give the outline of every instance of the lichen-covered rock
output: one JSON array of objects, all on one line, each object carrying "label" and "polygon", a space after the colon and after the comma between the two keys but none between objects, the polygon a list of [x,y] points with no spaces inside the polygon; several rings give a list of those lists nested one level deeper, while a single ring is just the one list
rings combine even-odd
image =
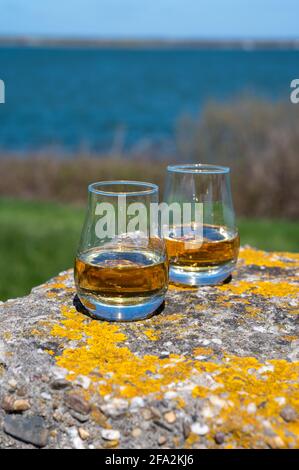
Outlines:
[{"label": "lichen-covered rock", "polygon": [[[241,250],[238,268],[230,282],[217,287],[185,288],[169,286],[164,312],[143,322],[115,324],[94,320],[83,311],[76,300],[71,270],[34,289],[28,297],[7,301],[0,306],[0,402],[5,405],[0,410],[0,447],[30,447],[44,445],[49,448],[156,448],[204,448],[264,448],[299,448],[299,338],[298,333],[299,295],[299,255],[287,253],[266,253],[246,247]],[[20,400],[31,405],[18,407],[13,405]]]}]

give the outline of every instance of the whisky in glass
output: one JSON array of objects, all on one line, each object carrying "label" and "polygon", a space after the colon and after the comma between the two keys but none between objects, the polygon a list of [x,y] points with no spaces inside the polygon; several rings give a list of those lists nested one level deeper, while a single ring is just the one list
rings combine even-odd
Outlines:
[{"label": "whisky in glass", "polygon": [[[148,216],[150,212],[150,204],[158,201],[158,189],[155,184],[123,181],[109,182],[95,183],[89,186],[89,204],[79,249],[76,257],[74,274],[77,293],[82,303],[92,314],[101,319],[119,321],[131,321],[145,318],[154,313],[163,302],[168,284],[168,266],[165,243],[160,236],[158,227],[151,227],[151,221]],[[137,226],[133,225],[137,210],[143,213],[142,220],[136,221]]]},{"label": "whisky in glass", "polygon": [[229,276],[236,265],[239,249],[239,235],[236,227],[230,189],[229,168],[210,165],[192,164],[168,166],[165,200],[169,204],[177,203],[183,209],[187,203],[201,207],[201,218],[195,221],[194,214],[189,218],[188,223],[171,223],[164,234],[170,266],[170,281],[180,284],[199,286],[219,284]]}]

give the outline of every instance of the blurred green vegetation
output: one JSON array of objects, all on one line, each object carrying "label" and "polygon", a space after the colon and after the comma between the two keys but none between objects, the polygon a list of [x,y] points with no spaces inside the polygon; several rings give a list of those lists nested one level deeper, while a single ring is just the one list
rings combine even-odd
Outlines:
[{"label": "blurred green vegetation", "polygon": [[28,202],[24,201],[0,199],[0,255],[1,259],[0,282],[0,300],[25,295],[35,286],[61,271],[72,266],[74,254],[83,220],[83,210],[53,203]]},{"label": "blurred green vegetation", "polygon": [[[0,280],[0,300],[26,295],[31,288],[45,281],[59,272],[72,266],[75,253],[79,238],[84,215],[84,209],[72,206],[46,202],[34,202],[2,198],[0,202],[0,257],[1,261]],[[238,223],[240,230],[242,245],[247,244],[263,249],[281,251],[299,251],[299,222],[275,220],[251,219],[240,219]]]}]

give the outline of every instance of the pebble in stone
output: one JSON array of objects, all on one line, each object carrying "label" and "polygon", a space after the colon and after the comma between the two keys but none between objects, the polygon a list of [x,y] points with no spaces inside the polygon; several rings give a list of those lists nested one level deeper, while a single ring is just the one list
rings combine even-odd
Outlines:
[{"label": "pebble in stone", "polygon": [[106,441],[103,445],[104,448],[107,449],[114,448],[118,446],[119,445],[119,441],[117,440],[113,440],[109,441]]},{"label": "pebble in stone", "polygon": [[71,386],[69,382],[63,379],[56,379],[50,385],[53,390],[62,390]]},{"label": "pebble in stone", "polygon": [[274,437],[269,439],[268,443],[272,449],[281,449],[285,447],[284,441],[278,436],[276,436]]},{"label": "pebble in stone", "polygon": [[217,432],[214,437],[215,442],[220,445],[224,443],[225,439],[225,437],[224,433],[220,432]]},{"label": "pebble in stone", "polygon": [[38,447],[46,447],[48,440],[48,431],[46,428],[45,423],[43,418],[39,416],[32,416],[28,417],[18,416],[11,416],[7,415],[5,419],[4,424],[4,432],[24,442],[33,444]]},{"label": "pebble in stone", "polygon": [[52,397],[49,393],[43,392],[40,394],[41,398],[43,398],[43,399],[48,401],[52,400]]},{"label": "pebble in stone", "polygon": [[161,359],[166,358],[168,358],[170,353],[168,352],[170,351],[161,351],[160,356],[159,356]]},{"label": "pebble in stone", "polygon": [[298,415],[295,410],[294,408],[289,405],[287,405],[281,410],[280,415],[286,422],[292,422],[297,420],[298,419]]},{"label": "pebble in stone", "polygon": [[76,383],[82,387],[83,389],[87,390],[89,387],[91,383],[91,379],[88,377],[83,375],[79,375],[76,379]]},{"label": "pebble in stone", "polygon": [[274,400],[281,406],[283,406],[286,402],[286,401],[285,397],[276,397]]},{"label": "pebble in stone", "polygon": [[176,420],[176,414],[172,411],[165,413],[164,416],[165,420],[170,424],[173,424]]},{"label": "pebble in stone", "polygon": [[90,405],[86,399],[81,395],[78,393],[74,392],[70,392],[65,395],[65,402],[68,407],[79,413],[83,415],[89,414],[91,409]]},{"label": "pebble in stone", "polygon": [[111,441],[118,441],[120,438],[120,433],[118,430],[108,429],[102,429],[101,434],[103,439]]},{"label": "pebble in stone", "polygon": [[260,374],[264,374],[266,372],[273,372],[274,370],[274,366],[272,365],[265,365],[263,366],[256,371]]},{"label": "pebble in stone", "polygon": [[150,409],[151,412],[153,416],[159,419],[162,417],[160,410],[156,407],[155,406],[151,406]]},{"label": "pebble in stone", "polygon": [[107,417],[101,410],[96,407],[92,410],[92,418],[94,422],[100,426],[105,428],[107,424]]},{"label": "pebble in stone", "polygon": [[183,434],[185,439],[187,439],[189,436],[191,432],[191,428],[189,423],[186,421],[184,421],[183,424]]},{"label": "pebble in stone", "polygon": [[87,414],[82,414],[77,412],[73,410],[71,410],[70,413],[72,416],[80,422],[83,423],[87,422],[89,419],[89,415]]},{"label": "pebble in stone", "polygon": [[5,411],[10,413],[17,412],[22,412],[27,410],[31,408],[29,401],[24,399],[15,399],[14,397],[10,396],[5,396],[2,401],[1,406]]},{"label": "pebble in stone", "polygon": [[25,397],[27,394],[27,388],[24,386],[22,386],[16,390],[18,391],[16,392],[18,396],[23,397]]},{"label": "pebble in stone", "polygon": [[196,434],[202,436],[206,435],[209,431],[209,427],[207,425],[199,423],[200,422],[196,422],[191,425],[191,431]]},{"label": "pebble in stone", "polygon": [[78,450],[83,449],[85,448],[81,439],[78,434],[78,430],[75,428],[73,427],[69,429],[68,428],[67,432],[70,437],[72,441],[73,448]]},{"label": "pebble in stone", "polygon": [[257,408],[255,404],[256,403],[249,403],[247,407],[247,411],[249,414],[253,414],[256,413]]},{"label": "pebble in stone", "polygon": [[63,421],[64,415],[61,411],[57,410],[53,413],[53,419],[58,422]]},{"label": "pebble in stone", "polygon": [[4,342],[0,340],[0,363],[5,364],[6,354],[6,348]]},{"label": "pebble in stone", "polygon": [[225,400],[222,399],[215,395],[211,395],[209,398],[209,400],[211,403],[213,405],[221,409],[222,407],[223,409],[226,405],[226,404]]},{"label": "pebble in stone", "polygon": [[134,428],[131,433],[132,437],[137,438],[140,436],[141,436],[142,432],[143,431],[139,428]]},{"label": "pebble in stone", "polygon": [[201,413],[204,418],[213,418],[215,414],[218,414],[214,411],[213,411],[211,407],[207,406],[205,406],[202,410],[202,412]]},{"label": "pebble in stone", "polygon": [[158,444],[160,445],[164,445],[166,443],[167,439],[166,437],[162,435],[162,437],[161,435],[158,439]]},{"label": "pebble in stone", "polygon": [[17,387],[18,384],[16,380],[14,379],[10,379],[8,382],[9,387],[10,391],[15,391]]},{"label": "pebble in stone", "polygon": [[79,435],[82,440],[87,440],[90,436],[89,432],[83,428],[79,428],[78,433],[79,431]]},{"label": "pebble in stone", "polygon": [[164,398],[167,400],[170,400],[176,398],[178,396],[177,392],[171,391],[169,391],[164,394]]},{"label": "pebble in stone", "polygon": [[212,342],[218,345],[221,345],[222,344],[222,340],[218,338],[214,338],[213,337]]},{"label": "pebble in stone", "polygon": [[158,426],[165,430],[170,431],[168,432],[173,432],[173,431],[172,427],[162,421],[156,420],[157,419],[153,420],[153,423]]},{"label": "pebble in stone", "polygon": [[146,420],[148,421],[149,420],[152,418],[152,413],[150,409],[146,408],[142,410],[142,417]]},{"label": "pebble in stone", "polygon": [[127,401],[123,399],[120,399],[117,398],[110,400],[109,403],[105,404],[100,407],[102,412],[107,416],[110,417],[114,418],[122,415],[126,413],[128,409],[129,405]]},{"label": "pebble in stone", "polygon": [[144,401],[141,397],[137,396],[135,397],[133,397],[131,401],[130,408],[132,412],[135,412],[139,410],[139,408],[144,407]]}]

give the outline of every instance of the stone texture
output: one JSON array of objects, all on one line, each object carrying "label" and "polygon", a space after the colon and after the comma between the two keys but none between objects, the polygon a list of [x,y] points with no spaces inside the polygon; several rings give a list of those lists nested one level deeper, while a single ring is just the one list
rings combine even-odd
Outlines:
[{"label": "stone texture", "polygon": [[[28,297],[10,300],[0,305],[0,402],[8,405],[0,409],[0,448],[25,448],[44,446],[48,448],[158,448],[164,445],[170,448],[299,448],[299,338],[298,333],[299,293],[299,255],[286,253],[266,253],[246,247],[241,250],[238,267],[231,281],[221,286],[187,289],[170,286],[163,312],[143,322],[117,324],[98,321],[89,317],[76,300],[71,269],[32,291]],[[17,400],[22,400],[22,410],[13,409]]]},{"label": "stone texture", "polygon": [[36,416],[25,417],[19,416],[11,417],[13,416],[6,416],[4,423],[4,432],[18,439],[27,443],[32,444],[37,447],[45,447],[47,443],[48,439],[48,432],[44,425],[44,421],[42,417]]}]

